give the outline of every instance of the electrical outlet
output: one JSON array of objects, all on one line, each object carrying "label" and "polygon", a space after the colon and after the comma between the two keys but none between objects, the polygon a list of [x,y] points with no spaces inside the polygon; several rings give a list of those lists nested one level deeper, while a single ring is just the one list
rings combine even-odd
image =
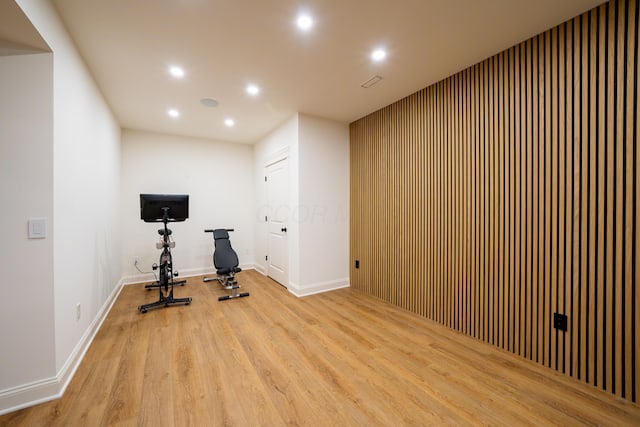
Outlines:
[{"label": "electrical outlet", "polygon": [[136,266],[138,265],[139,260],[138,256],[134,256],[133,259],[133,265]]},{"label": "electrical outlet", "polygon": [[76,320],[80,320],[81,314],[81,304],[78,302],[76,306]]},{"label": "electrical outlet", "polygon": [[567,330],[568,323],[568,319],[566,315],[564,314],[558,313],[554,313],[553,316],[553,324],[555,329],[566,332]]}]

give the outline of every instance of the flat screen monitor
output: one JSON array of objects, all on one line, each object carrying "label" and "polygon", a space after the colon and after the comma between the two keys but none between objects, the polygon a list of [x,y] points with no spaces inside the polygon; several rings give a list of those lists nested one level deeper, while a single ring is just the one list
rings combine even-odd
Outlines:
[{"label": "flat screen monitor", "polygon": [[164,222],[166,212],[166,221],[172,222],[185,221],[189,216],[189,194],[140,194],[140,211],[141,219],[146,222]]}]

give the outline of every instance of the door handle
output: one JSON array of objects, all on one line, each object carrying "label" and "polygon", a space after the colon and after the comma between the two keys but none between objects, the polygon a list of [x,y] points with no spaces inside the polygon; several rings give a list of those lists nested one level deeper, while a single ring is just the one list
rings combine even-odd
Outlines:
[{"label": "door handle", "polygon": [[281,232],[287,232],[287,228],[286,227],[282,227],[284,228],[281,228]]}]

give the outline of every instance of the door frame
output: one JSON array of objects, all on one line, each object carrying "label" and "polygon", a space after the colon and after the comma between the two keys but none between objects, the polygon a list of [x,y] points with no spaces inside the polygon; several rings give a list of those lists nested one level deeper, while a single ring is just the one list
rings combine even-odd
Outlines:
[{"label": "door frame", "polygon": [[[289,193],[290,187],[290,166],[289,153],[290,151],[288,145],[274,152],[266,158],[269,159],[265,162],[263,167],[264,175],[267,176],[267,169],[271,166],[283,160],[287,160],[287,175],[288,173],[287,182],[289,187],[287,190],[287,204],[290,209],[291,202]],[[287,255],[286,253],[287,260],[286,283],[281,283],[285,288],[289,289],[290,269],[290,256],[289,252],[290,247],[289,240],[287,237]],[[266,224],[265,233],[265,241],[267,252],[269,249],[269,229],[268,224]],[[269,260],[265,267],[265,275],[268,276],[269,270]],[[265,186],[265,197],[267,206],[269,203],[267,192]]]},{"label": "door frame", "polygon": [[268,155],[268,160],[265,162],[264,167],[265,169],[269,166],[282,160],[289,157],[289,147],[287,146],[275,152],[269,156]]}]

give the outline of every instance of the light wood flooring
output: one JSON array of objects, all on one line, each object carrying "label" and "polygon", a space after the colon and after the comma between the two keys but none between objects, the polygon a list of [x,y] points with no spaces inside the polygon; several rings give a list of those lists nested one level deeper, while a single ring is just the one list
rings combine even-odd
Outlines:
[{"label": "light wood flooring", "polygon": [[345,289],[298,299],[274,282],[251,270],[237,275],[243,291],[249,291],[252,296],[218,303],[217,297],[227,293],[216,282],[202,283],[201,277],[189,278],[185,287],[176,287],[176,296],[193,296],[192,305],[156,309],[140,315],[136,306],[157,299],[157,291],[145,291],[141,285],[125,286],[62,398],[0,417],[1,426],[256,426],[305,425],[316,426],[487,425],[640,425],[640,407],[433,323],[364,294]]}]

